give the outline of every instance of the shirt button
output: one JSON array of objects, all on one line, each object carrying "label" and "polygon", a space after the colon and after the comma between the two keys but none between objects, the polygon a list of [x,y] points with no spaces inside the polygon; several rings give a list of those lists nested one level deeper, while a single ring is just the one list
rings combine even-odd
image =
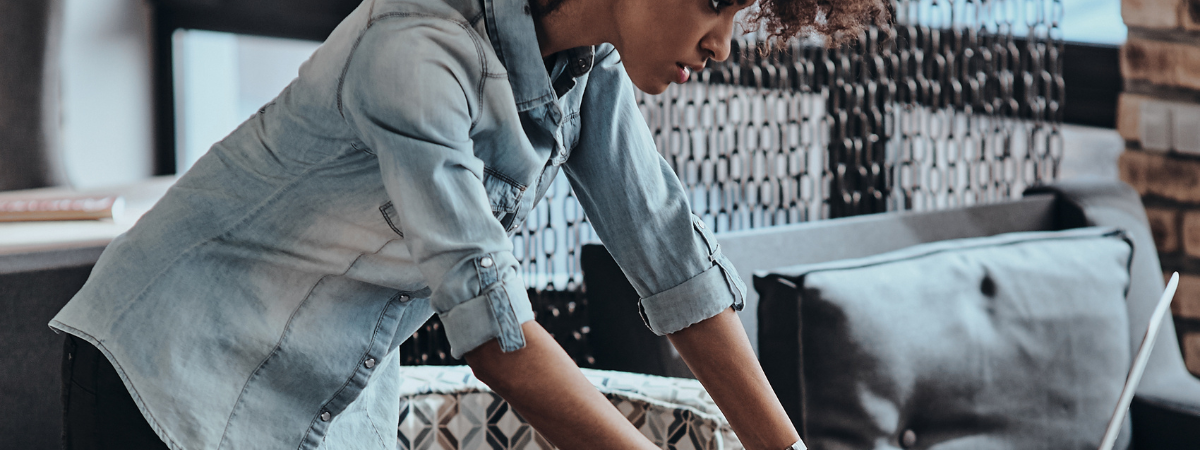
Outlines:
[{"label": "shirt button", "polygon": [[320,418],[323,422],[327,422],[331,420],[331,413],[327,411],[325,411],[321,413]]},{"label": "shirt button", "polygon": [[906,448],[910,448],[914,446],[917,441],[917,437],[914,431],[910,429],[906,429],[903,433],[901,441],[902,446]]},{"label": "shirt button", "polygon": [[369,358],[364,362],[364,366],[368,369],[370,369],[374,367],[377,361],[373,358]]},{"label": "shirt button", "polygon": [[479,263],[480,267],[487,268],[491,267],[494,263],[494,260],[490,257],[483,257],[480,261]]},{"label": "shirt button", "polygon": [[405,302],[409,301],[410,297],[407,295],[400,295],[399,297],[399,301],[401,302]]}]

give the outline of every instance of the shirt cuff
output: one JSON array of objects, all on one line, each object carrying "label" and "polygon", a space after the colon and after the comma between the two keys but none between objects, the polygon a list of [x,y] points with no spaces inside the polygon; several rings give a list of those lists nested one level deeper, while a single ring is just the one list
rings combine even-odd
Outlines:
[{"label": "shirt cuff", "polygon": [[677,286],[641,300],[639,309],[646,324],[656,335],[663,335],[674,333],[691,325],[712,317],[731,307],[738,311],[742,309],[744,302],[745,287],[730,263],[718,250],[713,256],[715,264],[707,270]]},{"label": "shirt cuff", "polygon": [[[524,347],[525,341],[521,327],[523,323],[534,319],[534,315],[523,280],[515,271],[507,270],[504,278],[486,287],[480,295],[457,305],[439,315],[444,326],[451,349],[451,355],[457,359],[462,358],[464,354],[493,339],[498,340],[503,352],[511,352]],[[484,267],[475,264],[482,272],[500,265],[489,263]]]}]

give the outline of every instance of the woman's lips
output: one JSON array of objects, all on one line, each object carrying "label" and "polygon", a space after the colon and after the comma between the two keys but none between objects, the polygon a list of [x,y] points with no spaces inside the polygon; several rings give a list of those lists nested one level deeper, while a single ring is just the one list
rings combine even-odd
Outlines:
[{"label": "woman's lips", "polygon": [[691,69],[683,65],[677,64],[677,77],[675,81],[680,84],[686,83],[690,77],[691,73]]}]

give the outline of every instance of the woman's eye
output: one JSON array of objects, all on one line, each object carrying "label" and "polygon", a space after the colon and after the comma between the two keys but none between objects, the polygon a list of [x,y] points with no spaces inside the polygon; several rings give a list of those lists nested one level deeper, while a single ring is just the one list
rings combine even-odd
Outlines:
[{"label": "woman's eye", "polygon": [[711,0],[711,5],[714,10],[719,12],[723,10],[725,7],[732,6],[733,2],[730,0]]}]

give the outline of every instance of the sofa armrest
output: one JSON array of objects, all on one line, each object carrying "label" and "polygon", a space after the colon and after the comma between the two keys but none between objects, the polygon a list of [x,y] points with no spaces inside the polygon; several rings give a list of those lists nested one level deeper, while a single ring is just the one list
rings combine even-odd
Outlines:
[{"label": "sofa armrest", "polygon": [[[1151,316],[1164,289],[1163,271],[1140,196],[1132,187],[1117,181],[1092,178],[1081,178],[1028,189],[1024,195],[1054,193],[1061,201],[1056,214],[1056,228],[1067,228],[1090,226],[1112,226],[1124,229],[1135,246],[1127,302],[1130,327],[1130,348],[1136,352],[1147,329]],[[1143,378],[1138,386],[1137,394],[1146,398],[1171,398],[1173,403],[1189,405],[1191,409],[1200,408],[1200,381],[1188,372],[1183,359],[1173,321],[1166,320],[1161,328]]]}]

